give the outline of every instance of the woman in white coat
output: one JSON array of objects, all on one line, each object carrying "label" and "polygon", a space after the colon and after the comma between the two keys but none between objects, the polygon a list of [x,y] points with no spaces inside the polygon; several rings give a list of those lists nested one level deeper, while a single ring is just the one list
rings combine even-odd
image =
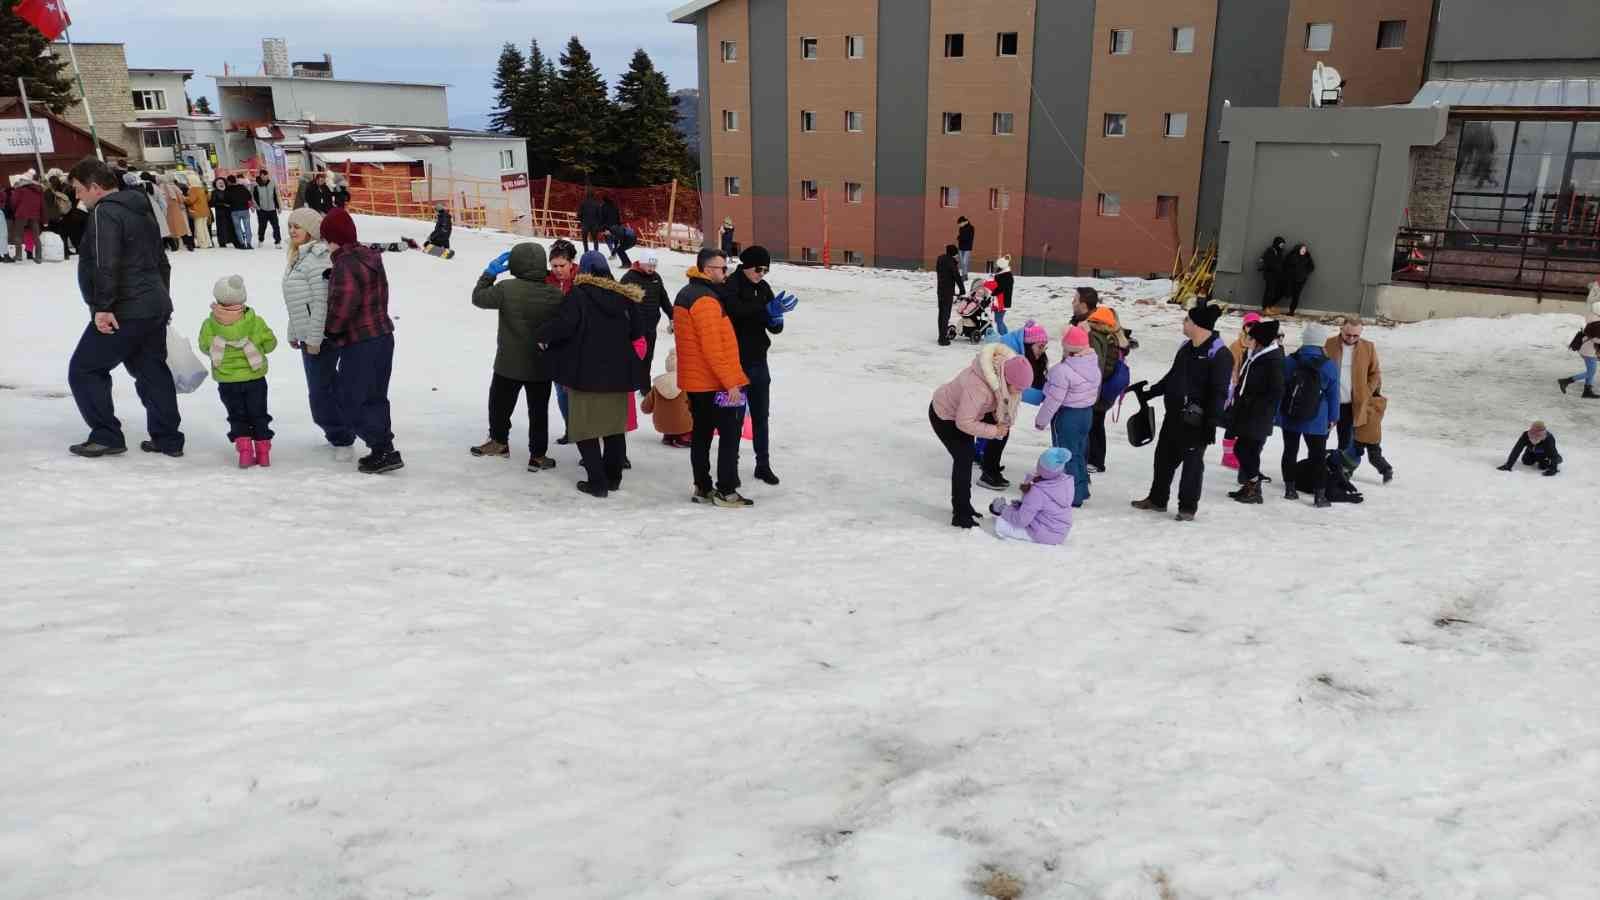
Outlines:
[{"label": "woman in white coat", "polygon": [[293,211],[288,218],[288,259],[282,285],[289,321],[288,338],[290,346],[300,351],[306,378],[312,417],[334,449],[335,461],[353,461],[355,435],[340,409],[335,391],[338,356],[336,349],[324,340],[327,312],[328,272],[331,267],[331,252],[319,233],[323,216],[308,206]]},{"label": "woman in white coat", "polygon": [[1600,393],[1596,392],[1596,372],[1600,359],[1600,279],[1591,284],[1588,296],[1589,309],[1585,318],[1585,327],[1578,346],[1578,351],[1585,367],[1584,372],[1565,378],[1559,379],[1558,384],[1564,394],[1572,384],[1581,382],[1584,386],[1582,397],[1588,399],[1600,399]]}]

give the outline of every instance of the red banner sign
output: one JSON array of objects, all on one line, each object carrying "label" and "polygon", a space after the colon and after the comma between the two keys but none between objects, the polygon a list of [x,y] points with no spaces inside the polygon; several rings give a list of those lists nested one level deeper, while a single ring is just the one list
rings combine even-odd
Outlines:
[{"label": "red banner sign", "polygon": [[507,191],[527,190],[530,184],[529,177],[526,173],[515,173],[513,174],[502,174],[500,178],[502,190]]}]

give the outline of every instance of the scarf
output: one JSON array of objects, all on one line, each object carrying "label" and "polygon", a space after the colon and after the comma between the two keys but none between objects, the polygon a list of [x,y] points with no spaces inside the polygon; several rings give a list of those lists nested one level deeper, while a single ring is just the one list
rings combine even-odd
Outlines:
[{"label": "scarf", "polygon": [[221,369],[227,348],[231,347],[242,351],[251,370],[259,371],[265,366],[265,359],[253,342],[247,338],[233,341],[228,341],[219,335],[214,336],[208,350],[209,356],[214,369]]},{"label": "scarf", "polygon": [[229,305],[214,302],[211,306],[212,318],[220,324],[226,326],[233,325],[242,319],[246,308],[243,304]]}]

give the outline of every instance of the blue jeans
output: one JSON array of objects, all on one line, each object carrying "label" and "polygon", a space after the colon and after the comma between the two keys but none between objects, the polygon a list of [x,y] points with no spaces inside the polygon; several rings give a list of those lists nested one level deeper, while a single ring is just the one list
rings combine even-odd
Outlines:
[{"label": "blue jeans", "polygon": [[388,386],[392,372],[395,343],[393,333],[351,344],[338,348],[338,373],[336,381],[336,392],[343,416],[356,433],[373,452],[388,452],[394,449]]},{"label": "blue jeans", "polygon": [[307,384],[309,404],[314,423],[321,428],[329,444],[338,447],[352,446],[357,438],[341,410],[336,390],[339,358],[339,350],[325,341],[319,353],[314,355],[302,350],[301,355]]},{"label": "blue jeans", "polygon": [[1052,445],[1070,450],[1072,457],[1066,471],[1073,476],[1075,483],[1073,506],[1078,508],[1089,496],[1089,475],[1087,467],[1087,447],[1089,434],[1093,424],[1093,407],[1073,408],[1061,407],[1051,422]]},{"label": "blue jeans", "polygon": [[994,315],[995,325],[996,330],[999,335],[1006,335],[1008,332],[1005,322],[1005,312],[1001,311],[996,311]]},{"label": "blue jeans", "polygon": [[769,437],[770,387],[771,381],[770,370],[765,364],[745,367],[745,371],[749,381],[745,391],[748,407],[747,411],[752,423],[752,449],[758,466],[768,465]]},{"label": "blue jeans", "polygon": [[231,211],[230,215],[239,245],[248,248],[252,248],[250,221],[250,215],[247,209],[242,211]]},{"label": "blue jeans", "polygon": [[1573,380],[1577,382],[1582,382],[1592,387],[1594,383],[1597,367],[1597,365],[1600,361],[1595,358],[1584,358],[1585,372],[1573,376]]},{"label": "blue jeans", "polygon": [[555,384],[555,390],[558,408],[563,420],[564,430],[564,435],[569,412],[569,396],[566,388],[559,384]]}]

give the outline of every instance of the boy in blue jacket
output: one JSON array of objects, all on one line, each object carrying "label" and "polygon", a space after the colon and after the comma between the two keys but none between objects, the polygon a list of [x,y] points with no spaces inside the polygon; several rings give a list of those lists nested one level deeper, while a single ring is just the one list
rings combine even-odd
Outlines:
[{"label": "boy in blue jacket", "polygon": [[1323,348],[1330,335],[1329,328],[1314,322],[1304,327],[1302,348],[1285,358],[1285,393],[1276,421],[1283,433],[1282,475],[1285,486],[1285,499],[1298,500],[1298,489],[1309,489],[1313,492],[1315,508],[1328,508],[1332,505],[1326,496],[1327,469],[1320,464],[1312,467],[1313,481],[1308,485],[1295,483],[1301,441],[1304,437],[1309,457],[1320,462],[1326,458],[1327,437],[1339,420],[1339,368],[1326,354]]}]

